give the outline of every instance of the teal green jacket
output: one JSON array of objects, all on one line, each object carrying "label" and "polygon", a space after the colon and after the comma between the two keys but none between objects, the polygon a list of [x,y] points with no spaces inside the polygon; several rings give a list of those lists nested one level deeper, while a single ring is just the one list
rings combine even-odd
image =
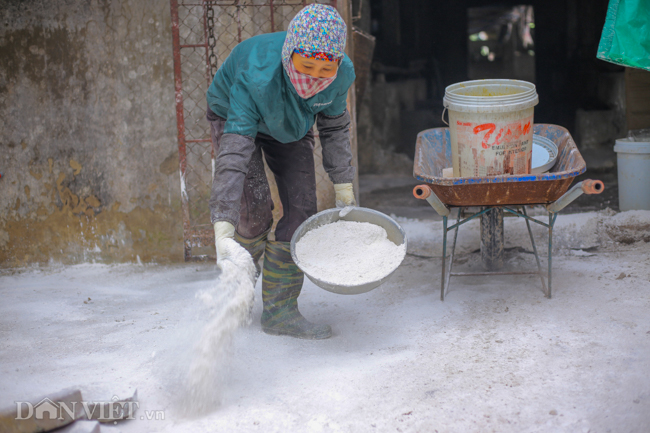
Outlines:
[{"label": "teal green jacket", "polygon": [[255,36],[241,42],[232,51],[217,72],[207,92],[208,107],[217,115],[227,120],[224,133],[236,134],[253,138],[260,132],[268,135],[283,143],[294,142],[304,137],[314,124],[318,113],[328,116],[339,116],[346,110],[346,99],[348,90],[355,78],[353,63],[346,54],[342,60],[335,79],[328,87],[311,98],[305,100],[298,95],[282,65],[281,54],[286,32],[278,32]]}]

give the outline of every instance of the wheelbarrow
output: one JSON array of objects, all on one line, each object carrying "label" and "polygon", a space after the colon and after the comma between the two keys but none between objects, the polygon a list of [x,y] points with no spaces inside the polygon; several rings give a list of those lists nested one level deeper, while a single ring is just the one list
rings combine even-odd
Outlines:
[{"label": "wheelbarrow", "polygon": [[[442,177],[443,169],[452,166],[450,134],[448,128],[435,128],[422,131],[417,136],[414,165],[414,177],[426,183],[414,187],[413,193],[416,198],[426,200],[443,219],[443,243],[441,289],[441,301],[445,298],[452,276],[521,275],[539,274],[543,291],[547,298],[552,298],[552,245],[553,229],[558,213],[582,194],[600,194],[605,187],[600,180],[584,180],[569,188],[575,177],[585,172],[586,164],[569,132],[564,127],[548,124],[535,124],[533,130],[534,134],[551,139],[558,148],[557,161],[550,171],[542,174],[508,175],[454,178]],[[503,212],[525,219],[537,265],[537,271],[499,271],[503,265],[504,242]],[[481,218],[481,256],[486,272],[453,272],[454,256],[459,227],[476,218]],[[548,228],[548,248],[547,269],[544,273],[531,229],[531,222]],[[544,205],[548,213],[548,222],[528,216],[525,206]],[[454,233],[448,269],[447,264],[447,235],[453,229]],[[456,224],[449,225],[448,219],[453,208],[457,208]],[[480,207],[480,211],[469,215],[463,214],[468,207]]]}]

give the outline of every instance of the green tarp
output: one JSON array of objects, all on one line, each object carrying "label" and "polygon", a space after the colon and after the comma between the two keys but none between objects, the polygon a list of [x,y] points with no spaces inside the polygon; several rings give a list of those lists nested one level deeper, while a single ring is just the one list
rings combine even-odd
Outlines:
[{"label": "green tarp", "polygon": [[610,0],[606,19],[597,53],[598,58],[607,61],[629,67],[641,68],[650,71],[650,0]]}]

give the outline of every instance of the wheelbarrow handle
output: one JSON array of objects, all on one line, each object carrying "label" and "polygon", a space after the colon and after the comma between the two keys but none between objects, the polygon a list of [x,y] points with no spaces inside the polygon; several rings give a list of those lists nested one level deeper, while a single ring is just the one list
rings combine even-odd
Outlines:
[{"label": "wheelbarrow handle", "polygon": [[604,190],[604,186],[603,182],[599,180],[594,180],[588,179],[581,182],[582,183],[581,190],[586,194],[600,194]]},{"label": "wheelbarrow handle", "polygon": [[440,216],[448,216],[450,212],[449,208],[441,201],[433,191],[429,185],[425,184],[414,187],[413,192],[414,197],[418,199],[422,199],[427,201]]},{"label": "wheelbarrow handle", "polygon": [[546,206],[546,207],[549,212],[556,213],[563,209],[583,194],[600,194],[604,189],[603,181],[587,179],[578,183],[556,201]]}]

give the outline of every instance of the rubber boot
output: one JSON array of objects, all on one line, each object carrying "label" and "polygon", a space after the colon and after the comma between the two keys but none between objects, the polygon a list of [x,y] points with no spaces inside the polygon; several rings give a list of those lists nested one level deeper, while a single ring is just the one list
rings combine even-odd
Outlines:
[{"label": "rubber boot", "polygon": [[256,268],[256,272],[255,279],[256,281],[261,272],[260,260],[264,252],[267,239],[269,233],[271,229],[269,229],[260,235],[254,238],[250,239],[244,238],[235,231],[235,240],[250,253],[253,258]]},{"label": "rubber boot", "polygon": [[325,339],[331,337],[331,327],[327,325],[319,325],[308,322],[301,314],[298,309],[297,299],[303,286],[304,275],[293,261],[290,252],[290,242],[267,241],[263,269],[262,287],[263,307],[261,322],[263,331],[268,334],[275,335],[288,335],[294,337],[306,339]]}]

